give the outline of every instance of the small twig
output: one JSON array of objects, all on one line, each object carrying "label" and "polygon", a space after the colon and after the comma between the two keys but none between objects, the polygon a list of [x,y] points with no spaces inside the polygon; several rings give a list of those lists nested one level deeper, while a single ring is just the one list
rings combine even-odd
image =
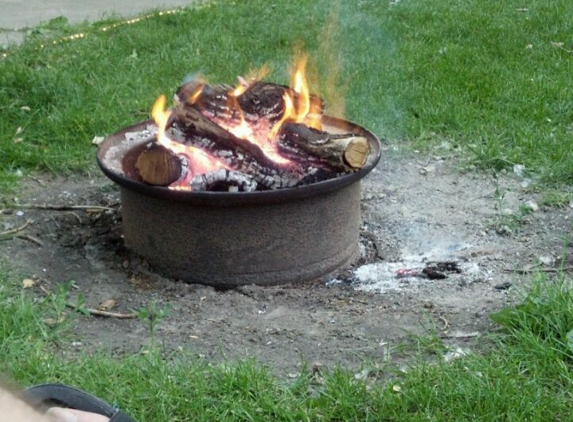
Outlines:
[{"label": "small twig", "polygon": [[469,333],[462,333],[458,334],[442,335],[441,338],[444,339],[456,339],[473,338],[477,337],[481,335],[481,333],[477,332],[473,332]]},{"label": "small twig", "polygon": [[71,303],[66,303],[66,306],[75,310],[80,310],[88,312],[91,315],[97,316],[114,318],[121,319],[132,319],[137,318],[137,315],[133,313],[127,314],[112,312],[107,311],[103,311],[91,308],[79,308],[75,305]]},{"label": "small twig", "polygon": [[505,268],[501,271],[508,273],[527,274],[540,272],[549,273],[553,273],[573,271],[573,266],[566,266],[568,267],[556,268],[543,268],[521,269],[515,269]]},{"label": "small twig", "polygon": [[573,50],[570,50],[563,47],[562,43],[556,42],[551,42],[552,45],[557,48],[569,54],[573,54]]},{"label": "small twig", "polygon": [[1,232],[0,231],[0,236],[8,235],[12,234],[17,233],[25,229],[30,223],[30,221],[29,220],[25,220],[27,221],[21,226],[7,231]]},{"label": "small twig", "polygon": [[31,176],[28,177],[33,180],[39,184],[40,186],[44,187],[46,186],[45,182],[38,178]]},{"label": "small twig", "polygon": [[38,284],[39,289],[45,294],[48,295],[50,294],[49,290],[47,290],[44,286],[40,284],[39,286]]},{"label": "small twig", "polygon": [[14,237],[29,241],[36,244],[41,247],[42,245],[43,247],[43,242],[40,240],[30,235],[24,234],[19,234]]},{"label": "small twig", "polygon": [[79,224],[82,224],[82,221],[79,215],[75,212],[71,212],[71,216],[72,215],[77,219]]},{"label": "small twig", "polygon": [[25,209],[33,209],[48,210],[61,211],[84,210],[88,211],[92,210],[103,211],[116,211],[116,208],[106,207],[107,206],[87,205],[66,205],[44,204],[15,204],[10,206],[14,208]]}]

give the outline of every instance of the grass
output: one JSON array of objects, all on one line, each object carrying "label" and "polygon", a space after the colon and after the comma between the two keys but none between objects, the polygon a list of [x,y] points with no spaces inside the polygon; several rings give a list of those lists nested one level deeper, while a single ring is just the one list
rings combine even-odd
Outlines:
[{"label": "grass", "polygon": [[[61,18],[34,29],[23,46],[9,49],[0,64],[0,182],[5,188],[30,170],[58,172],[94,172],[93,136],[105,136],[127,125],[147,118],[154,99],[161,93],[172,94],[186,75],[201,71],[212,81],[234,83],[236,76],[267,63],[275,71],[269,79],[284,82],[295,49],[310,53],[314,88],[325,96],[332,112],[345,108],[347,117],[372,129],[383,138],[425,149],[446,144],[458,147],[482,167],[498,169],[520,163],[552,184],[563,184],[573,181],[572,47],[568,16],[573,13],[573,3],[566,0],[528,2],[526,10],[520,1],[473,0],[461,2],[452,0],[383,2],[367,0],[355,3],[320,0],[273,1],[253,0],[239,2],[220,0],[174,14],[152,16],[137,23],[112,27],[114,20],[71,28]],[[76,33],[87,34],[82,38],[51,44],[55,40]]]},{"label": "grass", "polygon": [[[345,108],[347,117],[370,128],[384,138],[426,150],[448,143],[484,168],[502,168],[518,163],[557,186],[572,182],[572,42],[568,17],[573,13],[573,3],[564,0],[520,2],[516,1],[470,0],[329,2],[325,0],[221,1],[167,15],[156,14],[135,24],[117,24],[112,20],[70,27],[62,18],[33,29],[25,45],[8,49],[0,67],[0,193],[6,194],[27,171],[95,172],[93,136],[104,136],[147,117],[150,106],[160,93],[172,93],[186,75],[201,71],[213,82],[234,82],[236,76],[266,64],[275,69],[271,79],[284,83],[294,50],[308,51],[312,59],[312,74],[333,111]],[[566,421],[572,410],[573,300],[569,279],[540,277],[521,306],[504,310],[491,317],[505,329],[485,339],[484,350],[446,364],[442,359],[413,361],[407,372],[385,365],[363,381],[343,368],[320,374],[307,371],[290,383],[272,376],[272,370],[250,361],[216,366],[180,352],[166,354],[156,346],[148,352],[116,357],[106,353],[70,355],[64,344],[72,315],[65,309],[66,289],[38,301],[19,287],[16,276],[0,268],[0,371],[23,385],[51,381],[74,384],[124,408],[141,421],[171,420],[400,421]],[[568,205],[571,196],[557,189],[546,194],[546,204]],[[445,348],[436,337],[421,342],[436,352]],[[51,43],[74,33],[88,34],[82,38]],[[149,311],[142,321],[153,332]]]},{"label": "grass", "polygon": [[[405,371],[388,364],[370,372],[371,377],[359,378],[343,368],[322,372],[304,371],[297,379],[287,382],[272,375],[272,371],[253,361],[214,365],[181,351],[167,354],[157,346],[137,354],[117,356],[104,352],[69,356],[65,345],[70,319],[86,317],[65,309],[67,290],[62,289],[38,302],[29,291],[21,291],[14,276],[3,271],[0,285],[0,371],[24,386],[44,382],[59,382],[78,386],[122,407],[139,421],[213,421],[397,421],[569,421],[573,402],[573,294],[570,281],[558,277],[553,280],[540,275],[521,305],[503,310],[491,316],[504,330],[482,340],[482,354],[471,353],[448,364],[437,355],[431,360],[413,361]],[[429,344],[432,352],[445,350],[437,338],[420,340],[418,347]]]}]

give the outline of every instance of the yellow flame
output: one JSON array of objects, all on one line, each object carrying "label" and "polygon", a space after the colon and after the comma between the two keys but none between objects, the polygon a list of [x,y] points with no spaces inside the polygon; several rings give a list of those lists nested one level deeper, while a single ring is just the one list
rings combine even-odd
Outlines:
[{"label": "yellow flame", "polygon": [[298,95],[296,107],[295,120],[298,124],[304,121],[310,110],[310,94],[308,84],[306,77],[306,68],[308,57],[303,55],[299,60],[296,66],[296,70],[293,79],[293,89]]},{"label": "yellow flame", "polygon": [[188,98],[187,102],[192,105],[193,104],[196,102],[202,93],[204,88],[204,86],[203,84]]},{"label": "yellow flame", "polygon": [[160,95],[156,100],[153,106],[151,114],[154,119],[156,124],[158,128],[157,141],[158,143],[162,143],[166,139],[165,135],[165,131],[171,112],[166,109],[166,99],[165,95]]},{"label": "yellow flame", "polygon": [[290,119],[294,109],[293,102],[289,94],[285,92],[283,98],[285,105],[285,109],[281,119],[274,124],[269,135],[269,139],[274,139],[277,135],[283,123]]}]

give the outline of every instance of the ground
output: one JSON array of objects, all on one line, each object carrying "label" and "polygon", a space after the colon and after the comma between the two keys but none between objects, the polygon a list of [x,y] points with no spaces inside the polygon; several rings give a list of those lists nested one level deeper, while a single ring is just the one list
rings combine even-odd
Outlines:
[{"label": "ground", "polygon": [[[567,264],[571,209],[567,204],[559,208],[542,206],[542,197],[521,167],[495,176],[466,167],[462,170],[456,154],[446,145],[435,151],[442,156],[403,153],[385,146],[380,164],[362,183],[363,226],[361,236],[361,258],[352,269],[340,273],[337,278],[303,284],[272,287],[246,286],[222,292],[202,285],[190,285],[164,278],[122,246],[118,191],[113,184],[102,176],[61,178],[42,175],[24,180],[16,196],[19,204],[90,205],[110,207],[116,210],[46,210],[27,207],[2,211],[0,231],[18,228],[30,220],[28,227],[9,236],[20,235],[1,242],[0,259],[16,269],[22,278],[35,281],[31,293],[40,296],[57,289],[57,284],[73,280],[71,303],[81,294],[87,307],[95,308],[109,298],[117,302],[112,311],[126,314],[143,308],[170,309],[169,315],[160,320],[155,335],[167,350],[183,348],[210,361],[252,357],[272,368],[280,376],[295,376],[305,364],[330,368],[339,365],[358,371],[364,364],[377,365],[399,356],[396,347],[413,335],[435,331],[449,345],[470,350],[479,346],[480,336],[494,327],[487,315],[518,300],[531,274],[516,275],[512,270],[530,270],[536,266],[546,272]],[[139,350],[148,346],[151,336],[148,326],[139,319],[121,319],[81,315],[73,319],[74,335],[62,346],[66,352],[110,350],[114,353]],[[454,262],[462,272],[445,272],[447,278],[432,280],[419,277],[396,277],[397,269],[418,269],[435,262]]]}]

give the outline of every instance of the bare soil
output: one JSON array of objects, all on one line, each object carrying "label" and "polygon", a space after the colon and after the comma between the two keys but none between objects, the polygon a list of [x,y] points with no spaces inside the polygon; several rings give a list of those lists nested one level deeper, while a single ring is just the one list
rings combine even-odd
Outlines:
[{"label": "bare soil", "polygon": [[[572,209],[538,206],[539,195],[523,175],[510,172],[496,177],[476,171],[459,172],[459,159],[401,154],[387,147],[378,167],[363,182],[363,223],[361,241],[362,256],[352,269],[341,272],[335,279],[274,287],[246,286],[221,292],[206,286],[186,284],[157,275],[146,263],[123,247],[119,198],[116,187],[102,176],[59,178],[41,176],[24,181],[17,196],[18,204],[91,205],[110,207],[115,210],[48,210],[29,208],[4,210],[0,216],[0,232],[20,227],[28,220],[30,224],[15,237],[1,242],[0,259],[24,277],[37,281],[31,291],[38,296],[57,289],[57,284],[74,280],[71,302],[80,294],[92,309],[110,298],[117,302],[113,312],[128,313],[144,308],[170,306],[170,314],[160,321],[155,335],[168,351],[181,347],[214,363],[227,359],[253,357],[284,377],[298,373],[304,364],[359,369],[366,362],[376,365],[398,355],[394,348],[413,334],[422,335],[433,329],[452,347],[479,348],[480,336],[494,327],[487,315],[518,300],[532,274],[515,275],[511,269],[550,271],[568,262],[571,250],[567,243]],[[73,319],[74,334],[63,346],[70,351],[110,350],[116,353],[137,351],[148,346],[151,332],[140,319],[120,319],[81,315]],[[455,262],[462,272],[445,272],[446,278],[434,280],[414,276],[396,277],[400,269],[418,270],[435,261]]]}]

